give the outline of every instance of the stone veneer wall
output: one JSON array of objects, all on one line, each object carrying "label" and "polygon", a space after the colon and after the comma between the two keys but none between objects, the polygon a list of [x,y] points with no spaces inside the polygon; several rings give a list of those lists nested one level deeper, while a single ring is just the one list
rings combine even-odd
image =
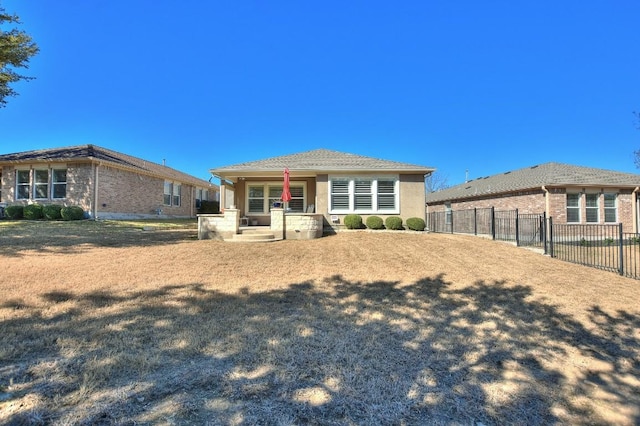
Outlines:
[{"label": "stone veneer wall", "polygon": [[305,213],[297,214],[285,214],[285,239],[313,239],[322,237],[323,233],[323,220],[324,216],[320,214]]},{"label": "stone veneer wall", "polygon": [[202,214],[198,215],[198,239],[210,239],[221,240],[233,238],[231,237],[238,232],[240,218],[238,209],[225,209],[224,214]]}]

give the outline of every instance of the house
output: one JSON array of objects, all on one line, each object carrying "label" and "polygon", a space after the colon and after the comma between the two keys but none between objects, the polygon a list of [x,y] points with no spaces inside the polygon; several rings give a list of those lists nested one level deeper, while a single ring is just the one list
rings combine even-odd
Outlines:
[{"label": "house", "polygon": [[169,167],[93,145],[81,145],[0,155],[0,205],[37,203],[44,204],[80,205],[90,218],[113,219],[164,217],[196,217],[198,204],[203,200],[219,200],[219,189],[215,185]]},{"label": "house", "polygon": [[426,205],[427,213],[442,211],[461,210],[493,207],[500,210],[517,210],[522,213],[544,213],[556,223],[563,224],[599,224],[622,223],[624,232],[638,232],[638,193],[640,189],[640,175],[550,162],[477,179],[439,191],[427,194]]},{"label": "house", "polygon": [[[433,168],[323,149],[315,150],[215,168],[210,171],[212,175],[220,180],[221,204],[225,209],[225,214],[231,210],[237,213],[239,223],[277,228],[284,238],[316,238],[324,231],[341,227],[345,216],[349,214],[360,214],[365,221],[368,216],[374,215],[382,217],[399,216],[405,220],[411,217],[425,218],[425,176],[433,172]],[[287,204],[284,214],[285,225],[280,225],[279,203],[283,187],[283,173],[286,168],[290,173],[290,190],[292,198]],[[223,231],[237,234],[237,229]],[[237,228],[232,220],[231,228]]]}]

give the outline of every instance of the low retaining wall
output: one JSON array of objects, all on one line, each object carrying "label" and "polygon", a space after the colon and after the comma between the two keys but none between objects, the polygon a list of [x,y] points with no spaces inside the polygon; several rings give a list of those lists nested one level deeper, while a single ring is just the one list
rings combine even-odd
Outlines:
[{"label": "low retaining wall", "polygon": [[303,240],[319,238],[323,235],[323,214],[307,213],[287,213],[285,216],[285,239],[299,239]]},{"label": "low retaining wall", "polygon": [[234,209],[225,209],[224,214],[202,214],[198,215],[198,239],[211,239],[222,240],[231,238],[238,232],[239,226],[239,217],[238,210]]}]

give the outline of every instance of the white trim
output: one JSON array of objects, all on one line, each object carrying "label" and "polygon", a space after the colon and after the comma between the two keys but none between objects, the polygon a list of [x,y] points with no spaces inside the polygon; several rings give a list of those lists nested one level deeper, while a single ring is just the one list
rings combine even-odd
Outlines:
[{"label": "white trim", "polygon": [[[283,186],[285,182],[281,181],[245,181],[244,212],[243,212],[245,216],[270,216],[269,203],[269,187],[276,186]],[[263,194],[263,209],[262,213],[254,212],[249,211],[249,186],[262,186],[264,191]],[[290,187],[303,187],[303,212],[306,210],[308,194],[307,189],[307,181],[298,181],[290,180]]]},{"label": "white trim", "polygon": [[[395,215],[400,214],[400,179],[398,174],[366,175],[328,175],[328,186],[327,190],[328,196],[328,209],[329,214],[372,214]],[[348,180],[348,190],[347,194],[349,198],[349,205],[348,209],[332,209],[332,181]],[[358,180],[371,180],[371,209],[355,209],[355,182]],[[378,209],[378,181],[384,181],[389,180],[394,181],[394,209]]]}]

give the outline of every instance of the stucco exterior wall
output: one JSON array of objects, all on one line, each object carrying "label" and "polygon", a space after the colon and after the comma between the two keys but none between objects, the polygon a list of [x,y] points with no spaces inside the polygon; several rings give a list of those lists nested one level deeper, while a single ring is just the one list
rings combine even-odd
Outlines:
[{"label": "stucco exterior wall", "polygon": [[399,191],[400,197],[400,212],[398,216],[402,217],[404,223],[409,217],[425,218],[424,210],[425,200],[425,190],[424,175],[419,174],[417,175],[400,175],[400,187]]}]

